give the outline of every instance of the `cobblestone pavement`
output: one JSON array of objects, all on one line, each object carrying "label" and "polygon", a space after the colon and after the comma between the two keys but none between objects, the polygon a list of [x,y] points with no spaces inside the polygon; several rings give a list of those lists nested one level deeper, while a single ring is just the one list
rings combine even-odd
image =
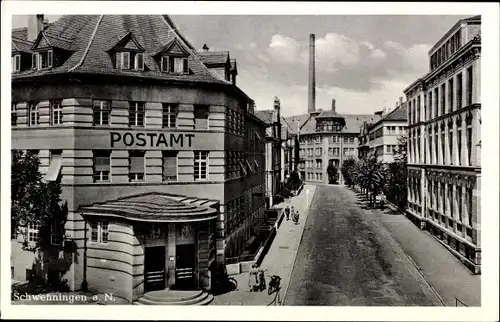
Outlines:
[{"label": "cobblestone pavement", "polygon": [[[299,212],[300,216],[298,225],[295,225],[291,220],[287,221],[284,219],[271,246],[260,267],[266,270],[266,275],[276,274],[282,278],[281,283],[282,289],[279,294],[281,299],[287,288],[304,227],[308,216],[308,210],[316,190],[316,186],[306,185],[303,190],[298,196],[291,198],[290,205],[295,207]],[[238,285],[237,290],[223,294],[215,296],[214,300],[211,305],[279,305],[278,301],[274,302],[275,294],[268,295],[267,290],[260,292],[248,292],[248,273],[242,273],[242,274],[230,276],[236,279]],[[276,205],[279,208],[285,208],[285,203]],[[268,281],[268,276],[266,276],[266,281]]]},{"label": "cobblestone pavement", "polygon": [[391,207],[384,211],[378,210],[373,210],[382,224],[385,226],[403,248],[408,256],[411,258],[420,269],[421,274],[425,277],[441,297],[446,306],[451,306],[462,305],[455,300],[457,298],[468,306],[481,306],[481,275],[475,275],[469,270],[450,252],[433,237],[429,232],[421,230],[400,212]]},{"label": "cobblestone pavement", "polygon": [[346,306],[439,306],[443,305],[439,297],[405,254],[399,244],[380,222],[375,214],[362,208],[364,204],[357,199],[355,193],[345,187],[321,185],[317,187],[295,263],[289,288],[285,298],[285,305],[323,305]]}]

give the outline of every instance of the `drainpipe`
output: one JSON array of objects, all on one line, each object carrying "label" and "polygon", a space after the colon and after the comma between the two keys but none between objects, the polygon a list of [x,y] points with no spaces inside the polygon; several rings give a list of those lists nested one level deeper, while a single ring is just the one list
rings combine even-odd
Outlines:
[{"label": "drainpipe", "polygon": [[87,291],[88,289],[87,274],[87,220],[85,220],[84,231],[84,255],[83,262],[84,266],[83,275],[83,280],[81,285],[81,289],[84,291]]}]

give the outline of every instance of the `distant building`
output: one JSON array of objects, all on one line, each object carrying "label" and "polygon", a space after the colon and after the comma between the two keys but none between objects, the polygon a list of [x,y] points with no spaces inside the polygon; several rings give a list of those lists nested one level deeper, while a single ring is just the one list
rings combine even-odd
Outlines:
[{"label": "distant building", "polygon": [[361,125],[365,122],[376,122],[381,116],[373,115],[339,114],[336,111],[335,100],[332,100],[332,106],[331,110],[321,111],[322,110],[315,111],[309,114],[299,115],[286,118],[287,122],[291,125],[295,125],[295,130],[299,137],[299,143],[300,147],[298,168],[302,177],[306,182],[317,183],[328,183],[327,167],[330,163],[338,169],[339,183],[343,185],[343,179],[340,169],[344,160],[350,157],[358,159],[358,138]]},{"label": "distant building", "polygon": [[255,112],[257,117],[267,125],[265,139],[266,143],[265,150],[266,196],[266,207],[272,207],[275,203],[275,199],[280,192],[282,177],[282,133],[283,135],[280,111],[280,100],[275,96],[273,110],[259,110]]},{"label": "distant building", "polygon": [[384,114],[380,112],[375,114],[382,117],[374,123],[364,123],[360,129],[360,135],[358,139],[358,156],[361,158],[366,156],[371,153],[376,153],[381,162],[390,163],[394,161],[394,152],[397,151],[399,143],[399,138],[406,135],[407,121],[407,113],[406,102],[402,103],[402,97],[394,110],[388,111]]},{"label": "distant building", "polygon": [[426,228],[440,240],[443,244],[475,273],[480,273],[481,269],[481,133],[481,16],[474,16],[457,22],[429,51],[429,72],[405,89],[408,105],[408,207],[407,211],[422,228]]},{"label": "distant building", "polygon": [[[54,275],[63,274],[72,290],[80,289],[83,279],[94,291],[111,293],[132,302],[148,291],[173,287],[180,289],[210,289],[214,269],[224,266],[226,258],[240,255],[255,226],[262,224],[265,207],[265,124],[254,115],[252,99],[236,86],[236,62],[225,52],[197,51],[181,34],[168,16],[154,15],[66,15],[47,26],[43,24],[43,15],[30,17],[30,28],[12,30],[12,149],[36,152],[41,160],[40,170],[45,180],[60,180],[62,187],[62,199],[68,202],[69,214],[64,234],[55,231],[53,242],[74,241],[78,250],[75,255],[64,257],[67,270],[48,272]],[[33,254],[22,250],[23,235],[12,238],[12,278],[23,281],[30,274],[34,260]],[[38,240],[39,226],[26,227],[28,242],[34,243]],[[48,260],[62,260],[56,256]]]}]

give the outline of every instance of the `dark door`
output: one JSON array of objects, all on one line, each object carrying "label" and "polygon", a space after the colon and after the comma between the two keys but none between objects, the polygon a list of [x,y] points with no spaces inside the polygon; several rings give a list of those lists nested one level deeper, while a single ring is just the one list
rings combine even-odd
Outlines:
[{"label": "dark door", "polygon": [[166,288],[165,281],[165,264],[166,258],[164,245],[159,247],[149,247],[145,248],[145,265],[144,269],[145,273],[145,292],[157,290],[162,290]]},{"label": "dark door", "polygon": [[176,285],[178,289],[193,289],[195,286],[194,269],[195,271],[195,244],[188,244],[184,245],[176,245]]}]

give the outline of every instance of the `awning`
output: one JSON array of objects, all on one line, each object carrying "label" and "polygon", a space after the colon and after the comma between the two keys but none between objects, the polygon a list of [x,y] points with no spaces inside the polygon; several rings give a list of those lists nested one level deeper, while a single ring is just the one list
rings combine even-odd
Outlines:
[{"label": "awning", "polygon": [[62,159],[61,154],[53,154],[51,157],[51,161],[46,175],[43,180],[50,181],[56,181],[58,178],[60,174],[62,166]]},{"label": "awning", "polygon": [[213,207],[219,201],[194,198],[189,198],[185,196],[156,192],[131,196],[94,204],[87,206],[81,206],[79,209],[83,217],[92,216],[117,217],[133,221],[152,222],[188,222],[210,220],[218,217],[218,210]]}]

